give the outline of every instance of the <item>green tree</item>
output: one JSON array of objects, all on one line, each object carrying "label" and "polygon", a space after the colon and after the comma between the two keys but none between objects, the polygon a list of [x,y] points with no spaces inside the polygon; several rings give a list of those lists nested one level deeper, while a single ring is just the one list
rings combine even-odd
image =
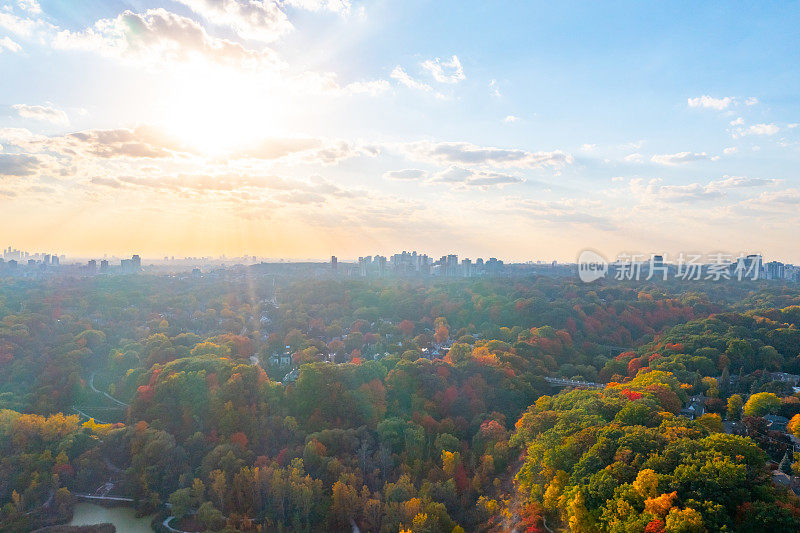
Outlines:
[{"label": "green tree", "polygon": [[172,493],[169,498],[169,503],[171,504],[172,512],[179,519],[184,518],[188,513],[190,511],[193,497],[192,490],[188,488],[183,488]]},{"label": "green tree", "polygon": [[224,518],[221,512],[213,506],[212,502],[204,502],[198,510],[197,518],[201,525],[207,530],[216,530],[222,527],[225,522]]}]

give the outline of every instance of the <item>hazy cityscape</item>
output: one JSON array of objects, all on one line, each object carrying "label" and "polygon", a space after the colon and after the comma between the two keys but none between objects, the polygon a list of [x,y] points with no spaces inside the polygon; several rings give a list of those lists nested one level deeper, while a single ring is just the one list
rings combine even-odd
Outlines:
[{"label": "hazy cityscape", "polygon": [[[577,276],[579,264],[554,261],[531,261],[507,264],[495,257],[470,259],[451,254],[435,258],[422,253],[404,251],[388,256],[376,255],[341,261],[334,255],[328,261],[273,259],[254,256],[230,257],[167,257],[143,260],[137,253],[128,258],[72,259],[64,255],[24,252],[8,246],[0,259],[0,270],[7,274],[26,277],[48,275],[78,275],[184,272],[189,271],[196,276],[221,268],[252,266],[280,266],[284,272],[303,275],[359,277],[412,276],[454,277],[487,277],[525,275],[533,273],[555,276]],[[635,272],[647,280],[672,277],[698,281],[722,277],[713,273],[715,266],[725,265],[724,279],[729,279],[737,276],[737,261],[745,266],[738,278],[747,277],[753,280],[800,281],[800,267],[774,260],[766,261],[758,254],[718,254],[708,257],[696,256],[695,268],[691,270],[680,263],[684,258],[679,257],[677,262],[671,262],[661,254],[627,254],[609,265],[610,276],[621,280],[631,279]]]}]

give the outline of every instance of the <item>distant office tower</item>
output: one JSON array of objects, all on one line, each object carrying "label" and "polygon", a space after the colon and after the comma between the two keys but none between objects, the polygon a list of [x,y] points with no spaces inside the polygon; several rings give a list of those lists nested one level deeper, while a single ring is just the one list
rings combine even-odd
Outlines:
[{"label": "distant office tower", "polygon": [[765,264],[766,272],[767,279],[784,279],[785,275],[785,265],[781,262],[776,261],[772,261]]},{"label": "distant office tower", "polygon": [[97,267],[97,263],[96,260],[91,260],[89,261],[88,262],[88,269],[93,272],[94,271],[95,271]]},{"label": "distant office tower", "polygon": [[141,260],[140,256],[135,254],[136,255],[133,255],[131,259],[133,268],[137,271],[141,269]]},{"label": "distant office tower", "polygon": [[462,260],[462,273],[461,271],[462,276],[467,277],[473,276],[472,275],[472,262],[470,259],[466,258]]},{"label": "distant office tower", "polygon": [[54,266],[58,266],[60,262],[58,256],[54,254],[52,254],[51,259],[51,264]]},{"label": "distant office tower", "polygon": [[109,263],[108,260],[104,259],[100,261],[100,270],[103,271],[107,271],[109,267]]},{"label": "distant office tower", "polygon": [[336,272],[338,268],[338,261],[336,256],[331,256],[331,262],[330,260],[331,270],[335,272]]},{"label": "distant office tower", "polygon": [[750,254],[744,259],[745,275],[749,278],[753,279],[757,279],[762,277],[762,258],[760,254]]},{"label": "distant office tower", "polygon": [[449,276],[453,276],[457,275],[458,269],[458,256],[454,254],[450,254],[446,256],[445,263],[445,275]]}]

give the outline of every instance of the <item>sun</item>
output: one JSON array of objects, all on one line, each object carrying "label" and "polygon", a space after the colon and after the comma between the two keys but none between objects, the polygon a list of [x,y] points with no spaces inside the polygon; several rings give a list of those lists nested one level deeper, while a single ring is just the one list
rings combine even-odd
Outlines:
[{"label": "sun", "polygon": [[232,69],[205,65],[193,68],[173,78],[163,116],[159,121],[164,130],[197,150],[209,155],[221,155],[234,152],[260,139],[274,135],[283,126],[276,120],[275,99],[269,93],[269,82]]}]

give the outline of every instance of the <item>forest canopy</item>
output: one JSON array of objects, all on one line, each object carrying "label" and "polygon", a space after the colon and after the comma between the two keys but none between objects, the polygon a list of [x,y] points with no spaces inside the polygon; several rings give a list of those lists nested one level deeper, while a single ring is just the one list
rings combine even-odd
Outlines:
[{"label": "forest canopy", "polygon": [[772,283],[713,284],[584,283],[544,277],[431,280],[413,279],[307,279],[233,270],[201,278],[136,275],[30,281],[16,278],[0,284],[0,523],[5,530],[27,530],[67,518],[75,502],[92,494],[128,499],[138,511],[195,531],[347,530],[435,532],[508,530],[641,532],[714,531],[796,531],[800,526],[800,502],[792,489],[800,466],[792,454],[800,422],[800,399],[793,388],[800,370],[800,291]]}]

